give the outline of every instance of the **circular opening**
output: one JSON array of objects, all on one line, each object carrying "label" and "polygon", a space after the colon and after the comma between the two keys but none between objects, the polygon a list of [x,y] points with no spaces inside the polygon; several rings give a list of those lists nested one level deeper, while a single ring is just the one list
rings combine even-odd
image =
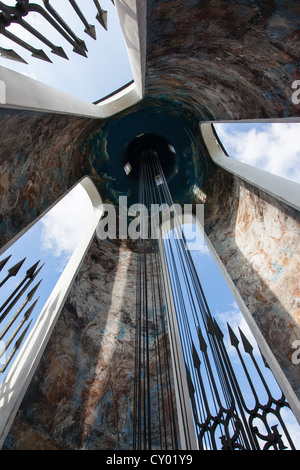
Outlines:
[{"label": "circular opening", "polygon": [[155,134],[148,133],[146,134],[142,134],[138,136],[129,143],[125,149],[123,159],[124,171],[131,177],[137,179],[139,178],[139,168],[143,151],[145,149],[150,147],[156,151],[163,171],[166,178],[174,173],[174,170],[176,166],[176,151],[170,142],[163,136]]}]

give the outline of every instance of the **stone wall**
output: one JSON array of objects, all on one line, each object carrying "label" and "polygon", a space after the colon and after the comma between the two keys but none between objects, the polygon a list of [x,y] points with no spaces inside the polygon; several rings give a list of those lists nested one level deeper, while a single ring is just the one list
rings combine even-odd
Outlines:
[{"label": "stone wall", "polygon": [[298,0],[291,0],[284,2],[273,0],[255,0],[251,1],[229,0],[166,0],[162,1],[147,0],[147,43],[146,96],[166,98],[171,100],[191,111],[201,120],[281,118],[299,115],[299,106],[292,105],[292,81],[299,79],[299,30],[300,6]]},{"label": "stone wall", "polygon": [[1,134],[0,157],[0,249],[3,246],[51,205],[81,178],[81,170],[78,155],[74,150],[74,144],[88,121],[82,118],[59,115],[0,109]]}]

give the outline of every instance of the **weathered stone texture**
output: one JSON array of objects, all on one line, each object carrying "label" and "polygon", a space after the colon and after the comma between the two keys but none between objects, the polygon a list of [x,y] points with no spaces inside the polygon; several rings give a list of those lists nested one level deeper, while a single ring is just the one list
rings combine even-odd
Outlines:
[{"label": "weathered stone texture", "polygon": [[74,150],[74,144],[87,123],[86,119],[75,117],[0,109],[1,136],[0,157],[0,248],[44,211],[81,178],[81,168],[78,155]]},{"label": "weathered stone texture", "polygon": [[147,4],[147,56],[146,95],[167,98],[193,111],[199,120],[277,118],[289,116],[299,116],[299,106],[294,106],[291,100],[292,91],[291,86],[293,81],[299,78],[299,44],[300,6],[297,0],[282,2],[274,0],[258,1],[217,0],[194,1],[166,0],[162,1],[150,0]]}]

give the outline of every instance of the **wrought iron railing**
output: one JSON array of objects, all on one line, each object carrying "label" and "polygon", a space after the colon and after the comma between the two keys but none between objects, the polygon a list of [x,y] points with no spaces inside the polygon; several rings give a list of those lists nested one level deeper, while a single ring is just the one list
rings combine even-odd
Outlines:
[{"label": "wrought iron railing", "polygon": [[[58,11],[54,9],[49,0],[43,0],[44,7],[28,0],[18,0],[14,6],[9,6],[0,0],[0,37],[1,34],[26,50],[30,52],[33,57],[49,62],[53,62],[43,49],[39,49],[30,44],[9,30],[10,24],[18,24],[26,31],[30,33],[42,43],[52,50],[50,52],[68,60],[68,57],[62,46],[54,44],[51,39],[46,36],[31,25],[24,18],[31,13],[37,13],[45,20],[67,41],[72,45],[74,52],[87,58],[87,47],[85,43],[73,30],[72,25],[68,24],[68,19],[61,17]],[[94,39],[96,39],[96,29],[94,25],[90,24],[86,17],[78,5],[75,0],[68,0],[71,5],[85,27],[84,32]],[[96,10],[96,18],[103,28],[107,30],[107,11],[103,10],[98,0],[93,0]],[[27,63],[15,50],[0,47],[0,53],[2,57],[24,63]],[[115,0],[111,0],[113,4]]]},{"label": "wrought iron railing", "polygon": [[[215,319],[209,329],[209,334],[214,344],[216,359],[218,363],[224,389],[228,399],[227,405],[221,400],[215,382],[207,352],[208,347],[202,335],[200,328],[198,329],[199,343],[203,361],[201,361],[194,345],[193,346],[193,364],[196,371],[195,388],[193,384],[189,370],[187,369],[190,396],[200,449],[245,450],[274,450],[295,449],[292,439],[283,419],[282,410],[290,407],[283,393],[278,398],[274,397],[257,362],[253,353],[253,348],[242,331],[240,333],[244,350],[249,356],[257,372],[266,393],[264,399],[260,398],[261,393],[257,392],[257,384],[251,375],[249,365],[247,365],[239,348],[239,340],[229,325],[228,326],[231,343],[235,348],[244,372],[245,376],[254,398],[254,405],[249,406],[241,381],[234,371],[233,362],[230,358],[225,345],[224,336]],[[201,420],[195,397],[196,391],[197,386],[204,405],[204,414]],[[205,367],[213,389],[208,392],[203,386],[203,376]],[[207,399],[209,393],[214,394],[216,401],[216,408],[212,411]]]},{"label": "wrought iron railing", "polygon": [[[291,413],[290,406],[258,348],[256,353],[243,331],[239,328],[240,340],[227,322],[230,344],[234,347],[232,355],[228,352],[230,348],[220,327],[210,310],[190,251],[185,249],[184,233],[180,240],[165,241],[166,251],[173,288],[176,293],[175,304],[186,371],[189,395],[191,403],[199,449],[224,450],[273,450],[296,449],[284,419],[287,409]],[[245,351],[241,352],[240,343]]]},{"label": "wrought iron railing", "polygon": [[[255,351],[243,332],[239,329],[240,340],[229,325],[229,337],[232,347],[228,343],[214,315],[210,311],[199,276],[180,221],[174,216],[174,228],[164,239],[160,249],[158,241],[151,238],[151,222],[146,230],[149,238],[142,236],[138,241],[137,308],[134,419],[134,449],[178,449],[178,441],[182,441],[188,449],[213,450],[273,450],[296,449],[289,431],[297,423],[289,405],[259,349],[255,347]],[[140,161],[140,178],[139,182],[140,202],[149,209],[154,204],[171,208],[174,204],[156,150],[150,148],[143,151]],[[176,414],[172,405],[173,394],[168,390],[174,390],[172,375],[176,370],[178,396],[177,405],[182,417],[181,434],[176,424]],[[168,345],[162,341],[167,334],[163,329],[167,314],[170,340],[175,365],[171,371],[170,361],[163,361],[168,355]],[[192,419],[185,419],[188,403],[191,407]],[[179,349],[182,351],[182,362],[177,361]],[[288,427],[285,419],[288,414],[292,422]],[[196,435],[196,442],[190,439],[191,434]],[[242,354],[240,347],[240,341],[244,349]],[[141,224],[141,234],[145,227]],[[168,276],[170,282],[165,282]]]},{"label": "wrought iron railing", "polygon": [[[10,366],[15,355],[20,348],[32,324],[31,316],[39,299],[39,297],[33,301],[35,295],[42,281],[41,279],[30,291],[29,289],[41,270],[43,265],[38,268],[39,260],[26,271],[18,285],[13,290],[11,279],[20,273],[25,262],[25,258],[9,268],[6,275],[0,283],[0,294],[3,302],[0,308],[0,380],[2,375]],[[5,268],[11,257],[11,255],[0,261],[0,272]],[[17,320],[26,307],[28,307],[16,328],[15,326]],[[10,293],[3,295],[3,289],[11,285],[7,290]],[[14,313],[14,306],[16,310]]]}]

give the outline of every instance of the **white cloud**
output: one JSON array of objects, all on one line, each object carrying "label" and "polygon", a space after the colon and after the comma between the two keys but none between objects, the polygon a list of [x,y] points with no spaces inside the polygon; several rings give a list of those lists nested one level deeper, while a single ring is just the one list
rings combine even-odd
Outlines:
[{"label": "white cloud", "polygon": [[259,126],[255,126],[249,131],[249,125],[241,124],[235,124],[233,125],[229,124],[216,124],[215,126],[221,140],[229,155],[234,158],[272,173],[294,181],[300,183],[300,123],[265,123]]},{"label": "white cloud", "polygon": [[43,250],[56,257],[65,256],[70,256],[73,252],[89,224],[92,215],[93,209],[87,193],[81,185],[78,185],[67,195],[41,219],[42,228],[41,235],[41,246]]}]

